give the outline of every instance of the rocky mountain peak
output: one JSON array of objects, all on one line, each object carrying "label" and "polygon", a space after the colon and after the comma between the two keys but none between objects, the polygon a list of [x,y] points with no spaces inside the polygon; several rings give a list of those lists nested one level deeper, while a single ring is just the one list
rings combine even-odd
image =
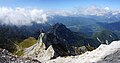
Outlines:
[{"label": "rocky mountain peak", "polygon": [[53,28],[57,28],[55,29],[60,28],[66,28],[66,26],[61,23],[57,23],[53,25]]},{"label": "rocky mountain peak", "polygon": [[[62,41],[64,38],[64,41],[67,41],[73,43],[76,38],[75,36],[77,36],[73,33],[75,32],[73,32],[64,25],[61,23],[57,23],[51,27],[49,31],[49,33],[53,34]],[[71,41],[71,39],[72,39],[72,40]]]},{"label": "rocky mountain peak", "polygon": [[51,27],[49,32],[54,34],[55,35],[60,35],[60,33],[64,34],[68,33],[72,33],[71,32],[66,26],[61,23],[57,23],[55,24]]}]

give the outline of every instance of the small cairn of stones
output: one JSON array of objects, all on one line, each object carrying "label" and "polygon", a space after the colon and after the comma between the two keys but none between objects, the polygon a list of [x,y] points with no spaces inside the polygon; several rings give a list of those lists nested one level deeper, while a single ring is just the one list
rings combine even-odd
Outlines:
[{"label": "small cairn of stones", "polygon": [[8,50],[2,49],[0,47],[0,63],[41,63],[41,62],[35,59],[25,58],[18,57],[17,55],[13,55],[7,51]]}]

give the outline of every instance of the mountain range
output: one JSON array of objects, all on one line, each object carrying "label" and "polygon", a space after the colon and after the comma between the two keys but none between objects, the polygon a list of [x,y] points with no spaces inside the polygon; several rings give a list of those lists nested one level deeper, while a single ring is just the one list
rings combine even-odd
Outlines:
[{"label": "mountain range", "polygon": [[[36,24],[35,22],[35,25],[29,26],[24,26],[20,27],[16,26],[11,26],[1,25],[0,28],[1,31],[0,32],[2,37],[0,37],[1,43],[0,41],[1,48],[6,49],[12,53],[12,54],[17,55],[21,57],[30,58],[42,62],[52,59],[58,58],[60,55],[61,57],[74,56],[79,55],[85,53],[87,51],[91,51],[100,46],[98,45],[105,44],[109,45],[112,41],[116,41],[119,40],[119,35],[114,32],[115,31],[110,31],[109,29],[105,28],[105,30],[102,30],[98,32],[92,34],[94,35],[88,35],[89,33],[88,34],[78,31],[80,32],[76,32],[69,29],[71,28],[65,26],[65,25],[61,23],[57,23],[52,25],[48,24]],[[97,24],[101,26],[103,25],[99,24]],[[39,35],[40,33],[40,37]],[[47,56],[47,60],[46,58]],[[36,38],[37,37],[39,38]],[[37,39],[39,40],[36,40]]]},{"label": "mountain range", "polygon": [[[99,9],[94,7],[91,9],[95,11],[93,12],[94,11],[88,12],[87,11],[91,10],[89,8],[85,11],[77,9],[75,12],[75,14],[72,14],[66,11],[61,13],[54,12],[48,12],[44,13],[42,10],[41,12],[46,15],[42,15],[42,17],[45,17],[45,22],[44,23],[40,23],[38,22],[43,20],[42,19],[42,18],[39,20],[40,19],[36,19],[40,17],[41,16],[37,16],[36,17],[37,13],[35,12],[40,10],[34,10],[35,14],[36,13],[35,16],[35,17],[32,16],[31,20],[33,18],[36,18],[32,20],[29,25],[26,22],[30,21],[29,20],[25,22],[25,24],[24,21],[25,17],[22,22],[22,20],[21,20],[19,25],[15,24],[11,22],[6,24],[7,23],[2,23],[4,20],[3,21],[1,17],[0,20],[0,48],[6,49],[10,52],[19,56],[21,56],[23,53],[24,49],[29,47],[35,44],[36,43],[39,36],[39,34],[44,33],[46,33],[45,34],[42,39],[42,41],[45,45],[47,50],[51,44],[55,52],[54,58],[61,56],[79,55],[87,51],[91,51],[97,48],[101,44],[109,44],[113,41],[119,40],[120,38],[120,31],[119,27],[120,23],[120,13],[119,11],[115,11],[108,9]],[[10,21],[14,18],[10,18],[7,14],[5,15],[3,15],[3,17],[7,15],[8,21],[5,20],[5,22]],[[84,12],[84,14],[78,13],[80,11]],[[23,17],[22,13],[20,13],[21,17]],[[29,13],[28,13],[26,17],[29,17]],[[16,16],[17,14],[19,12],[16,12]],[[23,23],[24,25],[20,24]],[[86,11],[88,13],[85,13]],[[25,9],[24,12],[25,14]],[[64,15],[61,14],[63,13]],[[2,10],[1,12],[3,12]],[[17,20],[19,21],[19,19]]]},{"label": "mountain range", "polygon": [[[38,29],[33,27],[37,27],[37,25],[29,26],[24,27],[26,28],[21,27],[17,27],[13,26],[11,28],[7,26],[6,25],[6,29],[4,28],[5,26],[3,28],[4,30],[1,31],[1,36],[4,36],[2,37],[1,38],[1,48],[7,49],[9,51],[15,54],[20,55],[24,53],[22,53],[25,47],[26,48],[31,46],[37,42],[35,42],[37,38],[40,33],[45,33],[45,35],[44,35],[42,40],[46,47],[47,48],[51,45],[52,45],[55,52],[54,58],[59,57],[57,56],[61,56],[76,55],[81,54],[87,51],[90,51],[96,48],[101,44],[109,44],[113,41],[115,40],[119,40],[119,39],[118,35],[111,31],[106,30],[99,32],[94,33],[92,36],[88,36],[87,34],[80,32],[76,32],[72,31],[64,25],[61,23],[56,23],[56,24],[48,26],[46,24],[46,26],[44,25],[43,27],[41,24],[37,24],[40,26],[38,28]],[[14,33],[14,34],[11,33],[15,32]],[[32,34],[29,33],[32,32]],[[41,25],[41,28],[39,28],[40,27]],[[28,33],[30,34],[25,34]],[[2,29],[2,25],[1,28]],[[37,30],[37,34],[36,32]],[[3,40],[5,41],[2,41]],[[17,45],[19,46],[16,46]],[[25,46],[26,45],[28,46]]]}]

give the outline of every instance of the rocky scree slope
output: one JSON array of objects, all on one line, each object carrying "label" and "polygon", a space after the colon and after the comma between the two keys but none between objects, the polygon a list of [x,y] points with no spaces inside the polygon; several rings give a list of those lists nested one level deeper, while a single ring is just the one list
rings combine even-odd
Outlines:
[{"label": "rocky scree slope", "polygon": [[50,60],[46,62],[43,63],[120,63],[120,58],[119,60],[120,56],[120,52],[119,54],[120,50],[120,46],[118,45],[120,45],[120,41],[114,41],[109,45],[101,44],[98,48],[90,52],[87,52],[81,55],[75,56],[61,57],[55,58],[57,59]]}]

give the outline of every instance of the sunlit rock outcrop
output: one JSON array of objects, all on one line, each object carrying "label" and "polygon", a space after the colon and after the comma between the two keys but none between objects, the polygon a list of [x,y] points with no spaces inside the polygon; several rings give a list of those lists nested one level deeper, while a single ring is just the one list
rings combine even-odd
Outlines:
[{"label": "sunlit rock outcrop", "polygon": [[40,35],[37,43],[30,47],[25,49],[24,52],[24,57],[29,57],[33,59],[36,59],[42,62],[50,59],[54,56],[54,51],[52,46],[50,45],[46,50],[46,47],[44,43],[42,41],[43,36],[44,38],[44,33],[41,33]]}]

